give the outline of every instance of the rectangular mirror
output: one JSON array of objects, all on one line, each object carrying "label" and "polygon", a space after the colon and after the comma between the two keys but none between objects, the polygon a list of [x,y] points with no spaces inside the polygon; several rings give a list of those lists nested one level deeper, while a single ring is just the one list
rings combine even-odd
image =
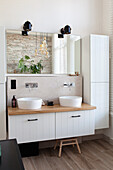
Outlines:
[{"label": "rectangular mirror", "polygon": [[7,55],[7,73],[14,73],[18,74],[22,73],[26,74],[30,73],[47,74],[75,74],[77,71],[80,75],[80,36],[72,35],[64,35],[64,38],[58,38],[58,34],[48,33],[30,32],[28,36],[22,36],[22,35],[21,31],[7,30],[6,33],[6,43],[7,47],[6,51]]}]

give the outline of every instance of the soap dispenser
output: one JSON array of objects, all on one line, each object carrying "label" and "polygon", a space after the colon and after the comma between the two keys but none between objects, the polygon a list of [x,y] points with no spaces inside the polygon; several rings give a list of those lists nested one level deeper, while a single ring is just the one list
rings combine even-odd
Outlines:
[{"label": "soap dispenser", "polygon": [[16,102],[17,104],[16,100],[15,95],[13,95],[12,102],[12,108],[15,108],[16,106]]}]

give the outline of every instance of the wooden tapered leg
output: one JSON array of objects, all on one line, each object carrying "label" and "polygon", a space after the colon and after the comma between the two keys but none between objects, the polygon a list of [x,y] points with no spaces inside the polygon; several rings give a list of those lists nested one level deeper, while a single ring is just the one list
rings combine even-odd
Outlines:
[{"label": "wooden tapered leg", "polygon": [[73,143],[73,148],[75,146]]},{"label": "wooden tapered leg", "polygon": [[58,142],[58,141],[57,139],[54,147],[54,151],[56,149]]},{"label": "wooden tapered leg", "polygon": [[79,146],[78,141],[79,140],[75,139],[77,147],[78,150],[81,155],[81,151]]},{"label": "wooden tapered leg", "polygon": [[62,141],[60,141],[60,145],[59,152],[59,157],[61,157],[62,149]]}]

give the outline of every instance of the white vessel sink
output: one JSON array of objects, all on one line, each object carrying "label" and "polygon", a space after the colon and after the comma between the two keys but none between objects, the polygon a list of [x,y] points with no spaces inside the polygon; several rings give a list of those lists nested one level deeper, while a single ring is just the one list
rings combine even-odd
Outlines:
[{"label": "white vessel sink", "polygon": [[82,101],[82,97],[76,96],[61,96],[60,98],[59,96],[59,101],[61,106],[74,107],[81,107]]},{"label": "white vessel sink", "polygon": [[37,109],[41,108],[42,104],[42,99],[40,98],[19,98],[17,99],[18,107],[21,109]]}]

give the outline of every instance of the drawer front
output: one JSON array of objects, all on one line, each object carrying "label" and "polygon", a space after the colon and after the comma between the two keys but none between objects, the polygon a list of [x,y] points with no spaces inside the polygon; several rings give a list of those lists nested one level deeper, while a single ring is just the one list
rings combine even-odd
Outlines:
[{"label": "drawer front", "polygon": [[87,135],[94,134],[94,126],[95,121],[94,112],[92,111],[77,111],[75,112],[70,112],[56,113],[56,137],[57,139],[60,138],[73,137],[78,136],[82,136]]},{"label": "drawer front", "polygon": [[45,113],[41,114],[25,115],[9,116],[9,139],[13,138],[17,138],[18,143],[23,143],[27,142],[40,141],[54,139],[55,137],[55,113]]}]

